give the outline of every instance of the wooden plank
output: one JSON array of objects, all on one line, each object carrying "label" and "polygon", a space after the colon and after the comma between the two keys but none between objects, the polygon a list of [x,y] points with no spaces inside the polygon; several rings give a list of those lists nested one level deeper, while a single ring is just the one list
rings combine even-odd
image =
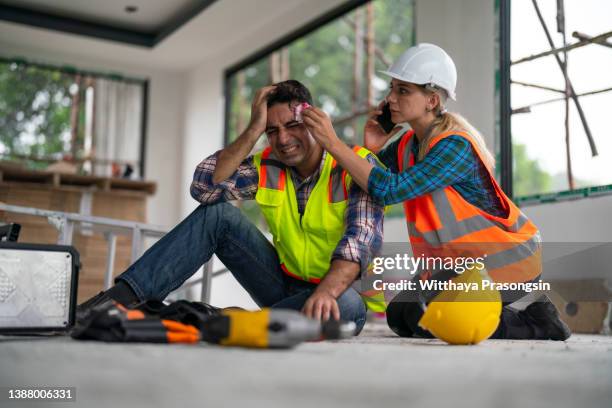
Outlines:
[{"label": "wooden plank", "polygon": [[[91,188],[86,188],[78,186],[60,185],[59,187],[55,187],[50,184],[39,184],[15,182],[0,182],[0,189],[5,188],[20,188],[18,189],[28,188],[31,190],[49,190],[59,192],[71,192],[81,194],[85,191],[91,191]],[[116,197],[136,197],[143,198],[149,194],[139,190],[133,190],[115,189],[111,191],[110,188],[107,192],[97,189],[93,191],[100,193],[109,193]]]},{"label": "wooden plank", "polygon": [[142,191],[146,192],[151,195],[155,194],[156,190],[156,183],[141,181],[128,180],[124,179],[114,178],[110,180],[110,189],[113,190],[125,190],[123,189]]},{"label": "wooden plank", "polygon": [[141,192],[151,195],[156,192],[156,183],[152,182],[94,176],[88,175],[71,174],[25,169],[0,163],[1,183],[13,182],[49,185],[53,187],[67,186],[76,187],[90,188],[94,187],[101,190],[124,190]]},{"label": "wooden plank", "polygon": [[39,171],[17,168],[13,166],[0,165],[0,169],[2,170],[3,174],[3,180],[8,181],[18,181],[26,183],[35,183],[48,184],[53,182],[53,173],[43,171]]}]

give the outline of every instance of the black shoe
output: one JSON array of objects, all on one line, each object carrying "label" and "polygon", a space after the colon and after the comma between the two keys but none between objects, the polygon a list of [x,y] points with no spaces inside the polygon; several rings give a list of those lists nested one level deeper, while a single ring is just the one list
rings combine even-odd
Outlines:
[{"label": "black shoe", "polygon": [[107,291],[101,291],[101,292],[76,307],[76,321],[81,320],[86,317],[93,308],[97,306],[110,303],[114,301],[107,293]]},{"label": "black shoe", "polygon": [[401,337],[434,338],[431,333],[421,328],[418,324],[424,313],[424,308],[423,303],[418,300],[418,295],[411,291],[403,291],[394,297],[387,307],[386,313],[387,315],[387,321],[389,328]]},{"label": "black shoe", "polygon": [[395,302],[390,302],[386,309],[386,313],[387,323],[390,329],[400,337],[413,337],[413,333],[404,318],[404,309],[407,304],[400,301]]},{"label": "black shoe", "polygon": [[124,280],[118,280],[116,284],[107,290],[99,293],[99,294],[93,297],[77,307],[76,314],[77,321],[81,317],[86,316],[91,309],[99,305],[105,305],[114,301],[115,301],[129,308],[140,301],[138,297],[131,287]]},{"label": "black shoe", "polygon": [[525,309],[523,312],[535,324],[536,338],[541,339],[547,339],[561,341],[568,339],[571,335],[571,331],[567,324],[561,320],[558,310],[547,296],[543,295]]},{"label": "black shoe", "polygon": [[127,308],[131,308],[138,303],[133,300],[129,301],[117,299],[117,296],[113,296],[112,288],[108,290],[102,291],[76,307],[76,321],[77,321],[87,316],[91,310],[99,306],[103,307],[114,302],[121,304]]}]

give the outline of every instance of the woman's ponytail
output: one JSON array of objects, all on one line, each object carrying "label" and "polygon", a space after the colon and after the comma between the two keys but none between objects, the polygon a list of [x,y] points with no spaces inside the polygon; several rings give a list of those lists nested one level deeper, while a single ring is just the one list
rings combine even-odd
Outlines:
[{"label": "woman's ponytail", "polygon": [[485,166],[490,170],[494,169],[495,163],[494,157],[488,149],[480,132],[461,115],[453,112],[448,112],[443,108],[438,108],[439,113],[430,126],[429,130],[423,141],[420,142],[418,157],[419,161],[423,159],[429,150],[429,145],[432,138],[442,133],[450,131],[455,131],[468,133],[472,138],[476,144],[482,155]]}]

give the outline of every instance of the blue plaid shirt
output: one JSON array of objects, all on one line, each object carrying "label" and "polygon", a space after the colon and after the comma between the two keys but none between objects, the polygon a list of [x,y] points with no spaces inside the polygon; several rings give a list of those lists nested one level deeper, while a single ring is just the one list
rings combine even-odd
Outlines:
[{"label": "blue plaid shirt", "polygon": [[[421,161],[400,173],[398,168],[397,151],[401,138],[392,143],[380,152],[378,156],[381,161],[389,169],[375,168],[371,171],[368,181],[368,190],[373,197],[386,204],[394,204],[415,198],[451,185],[466,201],[491,214],[500,217],[506,217],[507,213],[496,193],[485,165],[477,158],[469,141],[457,134],[443,139],[434,146]],[[412,153],[416,159],[419,147],[418,139],[413,135]]]},{"label": "blue plaid shirt", "polygon": [[[348,205],[345,216],[345,232],[332,255],[332,259],[342,259],[360,264],[362,274],[373,258],[379,255],[383,239],[383,225],[384,207],[359,187],[356,183],[352,183],[348,193]],[[259,176],[252,156],[248,156],[238,167],[235,173],[227,179],[217,184],[212,183],[212,177],[216,164],[219,151],[200,162],[196,169],[191,186],[191,194],[193,198],[204,204],[212,204],[220,202],[236,200],[251,200],[255,198],[258,186]],[[290,172],[295,189],[299,212],[303,213],[308,199],[319,178],[327,153],[324,152],[318,169],[311,175],[305,178],[300,176],[294,168],[290,168]],[[369,162],[376,166],[380,165],[371,153],[367,158]]]}]

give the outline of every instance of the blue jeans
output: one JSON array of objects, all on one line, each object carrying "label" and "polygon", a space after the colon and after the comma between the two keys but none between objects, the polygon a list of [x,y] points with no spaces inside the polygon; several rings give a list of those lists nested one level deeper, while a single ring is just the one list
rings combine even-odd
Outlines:
[{"label": "blue jeans", "polygon": [[[162,300],[172,291],[179,287],[215,254],[260,307],[267,307],[300,310],[306,301],[316,288],[315,284],[290,277],[282,271],[276,250],[260,231],[239,210],[227,202],[207,206],[201,205],[179,224],[155,244],[149,250],[123,273],[116,278],[127,283],[141,300],[157,299]],[[358,292],[349,287],[337,300],[342,319],[355,322],[359,333],[363,327],[366,319],[366,307]]]}]

